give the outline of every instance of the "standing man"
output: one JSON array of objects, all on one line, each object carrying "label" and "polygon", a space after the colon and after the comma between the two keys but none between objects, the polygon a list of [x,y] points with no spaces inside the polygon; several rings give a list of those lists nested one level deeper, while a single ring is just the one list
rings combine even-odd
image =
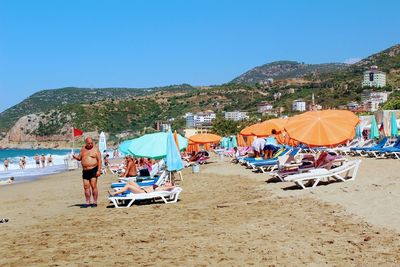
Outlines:
[{"label": "standing man", "polygon": [[36,168],[40,168],[40,161],[39,156],[37,153],[34,158],[34,159],[36,163]]},{"label": "standing man", "polygon": [[[89,137],[85,139],[86,145],[82,147],[79,155],[73,155],[73,158],[80,161],[83,169],[82,173],[84,192],[86,200],[86,204],[82,207],[86,208],[90,206],[93,207],[97,207],[98,190],[97,187],[97,179],[101,174],[101,165],[102,163],[101,154],[98,148],[94,146],[93,139]],[[93,202],[91,205],[90,200],[92,194],[93,198]]]}]

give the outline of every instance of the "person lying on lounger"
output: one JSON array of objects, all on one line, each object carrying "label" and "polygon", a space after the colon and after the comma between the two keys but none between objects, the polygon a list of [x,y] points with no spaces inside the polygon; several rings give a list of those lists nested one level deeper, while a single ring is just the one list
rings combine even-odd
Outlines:
[{"label": "person lying on lounger", "polygon": [[143,187],[139,186],[136,182],[130,181],[128,181],[125,186],[118,190],[114,192],[108,192],[110,196],[113,196],[121,194],[129,190],[133,193],[148,193],[156,191],[169,191],[175,188],[175,186],[171,183],[165,183],[164,185],[160,186],[155,185]]}]

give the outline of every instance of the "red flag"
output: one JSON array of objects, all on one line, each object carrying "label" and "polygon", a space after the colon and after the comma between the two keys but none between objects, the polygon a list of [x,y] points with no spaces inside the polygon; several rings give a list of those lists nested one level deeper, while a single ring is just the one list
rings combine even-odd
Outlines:
[{"label": "red flag", "polygon": [[75,137],[77,137],[83,135],[84,131],[76,128],[73,128],[74,136]]}]

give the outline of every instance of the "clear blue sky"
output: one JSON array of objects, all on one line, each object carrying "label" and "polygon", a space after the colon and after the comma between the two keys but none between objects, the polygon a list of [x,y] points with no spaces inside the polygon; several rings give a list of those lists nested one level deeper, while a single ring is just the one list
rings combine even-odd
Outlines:
[{"label": "clear blue sky", "polygon": [[2,95],[0,102],[1,111],[21,101],[32,93],[45,89],[70,86],[87,87],[148,87],[184,83],[195,85],[207,85],[224,83],[255,66],[281,59],[302,61],[308,63],[341,62],[354,58],[362,58],[400,42],[400,1],[339,0],[266,1],[190,0],[140,0],[47,0],[0,0],[0,88]]}]

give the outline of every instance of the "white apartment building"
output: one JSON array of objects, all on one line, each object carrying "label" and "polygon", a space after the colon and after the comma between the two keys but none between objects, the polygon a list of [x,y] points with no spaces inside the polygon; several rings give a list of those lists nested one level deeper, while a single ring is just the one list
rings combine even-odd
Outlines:
[{"label": "white apartment building", "polygon": [[257,105],[258,111],[258,112],[262,113],[266,113],[271,111],[272,109],[273,111],[273,105],[269,103],[266,102],[262,102]]},{"label": "white apartment building", "polygon": [[365,103],[365,107],[367,111],[374,112],[378,110],[379,108],[379,104],[381,104],[377,101],[371,100]]},{"label": "white apartment building", "polygon": [[211,111],[206,111],[208,112],[201,112],[193,114],[194,113],[187,113],[185,114],[186,122],[186,127],[188,128],[192,128],[200,126],[211,126],[213,120],[216,118],[216,114],[215,113]]},{"label": "white apartment building", "polygon": [[390,93],[388,92],[374,92],[370,90],[364,90],[361,95],[361,99],[363,103],[365,103],[371,100],[379,102],[381,104],[387,101]]},{"label": "white apartment building", "polygon": [[292,103],[292,111],[298,111],[302,112],[306,110],[306,102],[304,100],[300,99],[296,100],[295,99]]},{"label": "white apartment building", "polygon": [[248,119],[247,112],[235,111],[231,112],[224,112],[224,115],[225,119],[230,120],[239,121],[243,120]]},{"label": "white apartment building", "polygon": [[370,70],[365,71],[364,73],[364,77],[362,82],[362,86],[365,87],[377,87],[377,88],[386,86],[386,73],[379,71],[377,66],[371,66]]}]

